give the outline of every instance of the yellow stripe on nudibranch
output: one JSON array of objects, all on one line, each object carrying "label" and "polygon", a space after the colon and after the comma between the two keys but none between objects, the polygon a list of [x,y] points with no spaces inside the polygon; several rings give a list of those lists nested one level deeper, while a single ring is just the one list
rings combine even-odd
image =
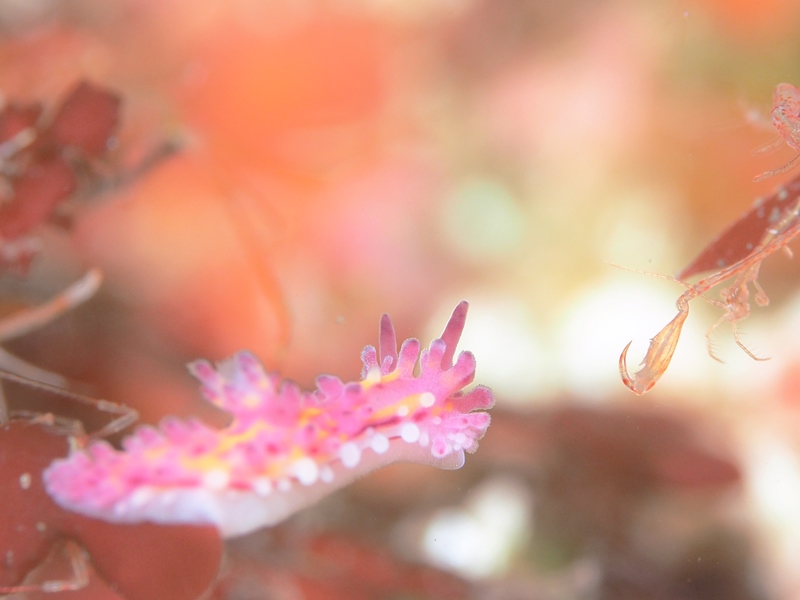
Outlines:
[{"label": "yellow stripe on nudibranch", "polygon": [[[243,401],[243,405],[248,408],[253,409],[258,407],[262,405],[262,395],[254,393],[249,393],[244,397]],[[261,386],[262,390],[266,390],[266,385]]]},{"label": "yellow stripe on nudibranch", "polygon": [[419,408],[430,409],[434,409],[437,402],[435,395],[429,392],[421,392],[423,393],[412,394],[404,397],[399,401],[384,408],[374,412],[371,420],[377,422],[396,416],[403,418],[415,413]]},{"label": "yellow stripe on nudibranch", "polygon": [[379,367],[376,366],[369,369],[365,377],[359,382],[362,389],[367,390],[375,385],[389,381],[388,376],[382,376]]}]

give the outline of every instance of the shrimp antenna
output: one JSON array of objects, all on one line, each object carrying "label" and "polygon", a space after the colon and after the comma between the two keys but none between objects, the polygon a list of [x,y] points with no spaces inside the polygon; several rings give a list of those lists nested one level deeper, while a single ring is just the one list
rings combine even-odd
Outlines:
[{"label": "shrimp antenna", "polygon": [[[673,282],[678,284],[690,291],[695,291],[696,287],[693,285],[669,275],[666,275],[649,271],[628,267],[608,261],[602,261],[607,265],[626,271],[658,278]],[[718,306],[719,301],[707,297],[703,294],[699,294],[700,298],[713,305]]]},{"label": "shrimp antenna", "polygon": [[[103,412],[120,415],[96,431],[88,435],[89,439],[102,438],[123,430],[138,420],[138,411],[128,406],[101,399],[92,398],[48,383],[38,381],[4,370],[0,368],[0,380],[6,380],[51,394],[68,398],[81,404],[92,407]],[[30,411],[13,411],[15,416],[34,416]]]},{"label": "shrimp antenna", "polygon": [[691,285],[672,276],[625,266],[609,261],[603,261],[604,264],[623,270],[639,274],[646,275],[670,281],[677,283],[688,289],[692,287]]},{"label": "shrimp antenna", "polygon": [[0,340],[7,340],[19,337],[51,321],[92,297],[98,290],[102,282],[102,272],[98,269],[90,269],[85,275],[48,301],[36,307],[28,308],[2,320],[0,324]]}]

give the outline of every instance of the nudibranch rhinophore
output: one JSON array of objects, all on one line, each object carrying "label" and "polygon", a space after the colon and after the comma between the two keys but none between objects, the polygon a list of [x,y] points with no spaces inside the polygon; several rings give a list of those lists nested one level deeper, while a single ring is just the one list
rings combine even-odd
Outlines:
[{"label": "nudibranch rhinophore", "polygon": [[378,349],[368,345],[362,352],[362,380],[348,383],[329,375],[318,376],[315,391],[302,392],[297,385],[266,372],[254,355],[243,350],[214,368],[207,360],[190,363],[189,369],[201,383],[204,397],[233,416],[229,426],[217,430],[198,421],[166,417],[157,427],[142,426],[123,441],[121,451],[100,440],[53,462],[43,474],[47,491],[62,508],[112,522],[133,523],[147,521],[169,524],[213,524],[228,538],[277,523],[369,471],[397,461],[411,461],[453,470],[463,465],[465,452],[474,452],[491,419],[485,411],[495,403],[490,389],[481,385],[465,391],[475,376],[475,360],[471,352],[462,351],[453,363],[456,345],[464,327],[468,305],[462,301],[455,309],[442,335],[421,352],[419,340],[407,339],[398,351],[394,327],[387,314],[381,318]]}]

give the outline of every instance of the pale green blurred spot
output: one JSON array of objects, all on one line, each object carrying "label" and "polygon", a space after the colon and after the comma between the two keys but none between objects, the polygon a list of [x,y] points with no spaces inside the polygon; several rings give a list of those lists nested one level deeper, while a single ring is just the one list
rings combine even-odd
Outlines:
[{"label": "pale green blurred spot", "polygon": [[516,200],[507,189],[495,182],[478,178],[465,181],[458,186],[445,204],[442,227],[445,240],[462,259],[478,263],[489,263],[506,259],[514,253],[520,250],[525,224],[523,215]]}]

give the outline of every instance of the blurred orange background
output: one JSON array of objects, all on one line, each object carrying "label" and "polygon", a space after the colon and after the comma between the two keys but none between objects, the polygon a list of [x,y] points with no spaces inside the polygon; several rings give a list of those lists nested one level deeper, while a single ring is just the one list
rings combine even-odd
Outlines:
[{"label": "blurred orange background", "polygon": [[[633,363],[672,314],[681,286],[613,265],[663,274],[676,273],[730,222],[796,172],[753,183],[751,178],[792,158],[791,149],[756,156],[750,152],[776,135],[769,122],[772,89],[783,80],[800,86],[800,5],[790,0],[662,0],[657,2],[564,0],[367,0],[311,2],[80,1],[67,3],[0,3],[0,89],[7,100],[40,100],[52,105],[76,79],[87,78],[119,93],[123,100],[122,125],[109,169],[127,170],[163,139],[179,139],[182,149],[133,181],[83,206],[69,234],[43,227],[44,250],[26,279],[0,278],[0,294],[7,305],[42,301],[94,266],[106,275],[101,293],[66,317],[5,347],[34,364],[62,373],[104,397],[136,407],[148,423],[168,414],[212,416],[183,365],[199,356],[219,361],[241,348],[251,349],[271,368],[309,388],[319,372],[357,378],[361,347],[376,343],[379,315],[390,313],[401,337],[435,338],[458,300],[471,301],[462,347],[478,357],[478,381],[495,389],[498,416],[453,502],[471,497],[473,525],[483,493],[519,500],[519,522],[487,526],[498,535],[495,555],[449,562],[419,540],[444,521],[414,505],[401,467],[373,475],[347,493],[374,507],[394,493],[406,498],[404,518],[385,526],[397,536],[385,544],[469,580],[475,597],[558,597],[662,598],[685,573],[675,565],[701,555],[709,521],[736,539],[737,558],[707,580],[749,573],[750,587],[694,586],[685,598],[800,598],[800,414],[800,345],[794,332],[800,324],[797,263],[777,254],[765,264],[760,281],[773,300],[740,327],[747,346],[773,360],[757,364],[737,349],[725,324],[712,338],[724,365],[707,356],[704,335],[719,314],[697,300],[672,365],[656,389],[640,399],[620,384],[616,358],[631,338]],[[538,478],[592,458],[632,435],[598,470],[631,483],[616,471],[632,454],[647,453],[653,439],[624,432],[629,418],[652,418],[686,426],[692,450],[655,450],[651,461],[667,491],[631,499],[622,541],[593,526],[574,532],[569,545],[548,501],[591,513],[592,503],[568,503]],[[603,554],[651,567],[656,584],[608,589],[596,581],[613,570]],[[710,492],[685,491],[699,460],[722,459],[737,475],[709,467]],[[592,496],[606,479],[596,474],[568,490]],[[585,423],[601,423],[598,435],[564,434]],[[430,483],[445,475],[414,468],[412,480]],[[492,481],[493,467],[509,479]],[[646,545],[653,554],[632,559]],[[573,447],[597,442],[584,454]]]}]

